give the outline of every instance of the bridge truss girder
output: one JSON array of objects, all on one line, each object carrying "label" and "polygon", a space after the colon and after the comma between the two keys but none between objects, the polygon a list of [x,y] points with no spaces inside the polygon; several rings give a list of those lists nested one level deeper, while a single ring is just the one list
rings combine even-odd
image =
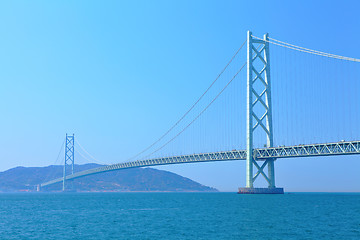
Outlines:
[{"label": "bridge truss girder", "polygon": [[[208,153],[194,154],[177,156],[151,159],[114,164],[79,172],[66,176],[66,180],[69,180],[95,174],[123,169],[132,168],[164,165],[203,162],[245,160],[247,157],[247,150],[234,150],[230,151]],[[308,157],[331,156],[360,154],[360,141],[352,141],[348,142],[325,143],[291,146],[283,146],[268,148],[254,149],[252,154],[257,156],[258,162],[264,161],[265,162],[270,159],[275,159],[301,157]],[[41,187],[43,187],[63,181],[63,178],[58,178],[42,184]]]}]

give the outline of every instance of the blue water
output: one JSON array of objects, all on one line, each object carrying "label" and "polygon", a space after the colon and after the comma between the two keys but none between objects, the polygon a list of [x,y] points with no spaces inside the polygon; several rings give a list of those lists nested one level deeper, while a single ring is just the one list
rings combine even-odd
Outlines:
[{"label": "blue water", "polygon": [[279,195],[240,195],[233,193],[84,193],[44,194],[0,194],[0,239],[338,239],[360,239],[360,194],[307,194],[303,193]]}]

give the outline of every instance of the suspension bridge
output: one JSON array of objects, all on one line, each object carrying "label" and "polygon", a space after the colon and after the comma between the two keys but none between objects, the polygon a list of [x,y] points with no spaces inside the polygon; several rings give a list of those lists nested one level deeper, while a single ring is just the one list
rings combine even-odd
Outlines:
[{"label": "suspension bridge", "polygon": [[[246,160],[246,186],[239,189],[239,193],[283,193],[283,188],[276,187],[275,180],[275,163],[277,159],[301,157],[318,157],[360,154],[360,140],[347,140],[358,136],[358,102],[353,87],[342,82],[331,88],[332,83],[339,79],[358,79],[359,76],[352,76],[348,67],[345,74],[335,71],[338,61],[354,64],[359,64],[360,60],[310,49],[270,38],[267,33],[261,38],[254,36],[249,30],[246,40],[236,52],[212,84],[177,122],[157,140],[127,161],[74,173],[75,145],[74,135],[66,135],[65,144],[65,154],[63,176],[40,184],[38,189],[62,182],[65,191],[67,181],[90,175],[129,168],[201,162]],[[236,149],[227,149],[231,146],[236,148],[242,144],[232,143],[218,151],[202,151],[204,142],[218,138],[213,135],[200,138],[197,149],[193,147],[195,143],[188,143],[194,135],[198,136],[206,135],[206,129],[201,129],[205,125],[203,117],[209,110],[220,97],[235,79],[240,78],[245,68],[246,98],[240,99],[234,97],[233,102],[241,102],[244,108],[235,107],[227,102],[222,102],[219,107],[219,111],[229,111],[225,114],[216,113],[208,118],[213,120],[215,116],[224,115],[222,124],[212,124],[224,134],[224,140],[229,141],[229,134],[242,139],[244,148],[240,150]],[[273,99],[272,78],[275,82],[282,76],[270,74],[270,45],[305,55],[304,60],[309,66],[310,73],[306,73],[296,64],[290,65],[294,59],[287,59],[287,56],[281,58],[284,62],[275,66],[277,72],[286,66],[296,68],[294,76],[284,76],[283,85],[285,89],[276,91],[280,95],[284,92],[288,92],[287,96],[276,100],[277,112],[277,117],[274,122]],[[328,137],[329,130],[335,132],[339,129],[337,141],[324,141],[320,143],[305,143],[296,139],[297,144],[290,144],[274,145],[274,124],[278,124],[277,130],[282,133],[283,142],[287,143],[290,136],[305,134]],[[199,104],[217,83],[234,60],[240,53],[246,45],[246,61],[239,64],[228,82],[202,106]],[[244,123],[237,124],[227,122],[229,112],[234,112],[234,109],[240,109],[246,116]],[[201,151],[201,153],[171,154],[162,151],[172,144],[180,148],[188,148],[192,151]],[[308,59],[307,55],[320,59],[330,65],[330,69],[325,69],[326,75],[319,72],[323,65],[316,66],[313,61]],[[197,121],[200,134],[193,134],[177,142]],[[267,187],[259,188],[255,187],[254,183],[260,175],[266,181]],[[322,106],[334,104],[334,108],[339,108],[339,112],[324,113],[326,108]],[[294,109],[302,115],[308,115],[308,118],[288,117]],[[315,78],[311,86],[300,86],[301,80]],[[355,136],[344,134],[346,128],[355,129]],[[335,115],[339,115],[341,119],[336,126]],[[315,123],[309,124],[308,119],[318,118]],[[290,84],[289,78],[299,78]],[[239,89],[234,89],[234,96],[238,95]],[[293,92],[288,88],[295,85]],[[304,104],[307,99],[311,99],[310,103]],[[331,140],[336,138],[330,135]],[[344,87],[344,91],[338,87]]]}]

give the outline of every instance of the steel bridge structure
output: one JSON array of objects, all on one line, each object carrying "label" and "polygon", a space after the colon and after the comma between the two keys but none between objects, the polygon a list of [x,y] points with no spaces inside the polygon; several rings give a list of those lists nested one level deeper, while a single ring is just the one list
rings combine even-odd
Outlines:
[{"label": "steel bridge structure", "polygon": [[[254,176],[254,181],[260,174],[267,176],[263,173],[264,165],[269,159],[304,157],[330,156],[345,155],[360,154],[360,141],[352,141],[348,142],[343,142],[305,145],[274,147],[270,148],[254,149],[253,154],[257,160],[264,163],[260,165],[256,163],[256,167],[261,170],[258,174]],[[66,180],[70,180],[96,174],[112,171],[131,168],[146,167],[164,165],[203,162],[225,161],[246,160],[247,156],[247,150],[233,150],[230,151],[184,155],[152,159],[114,164],[79,172],[66,176]],[[58,178],[41,184],[41,187],[45,187],[57,183],[63,182],[63,178]]]},{"label": "steel bridge structure", "polygon": [[[66,151],[65,155],[64,170],[64,177],[40,184],[42,188],[56,183],[63,182],[63,190],[65,190],[65,181],[90,175],[123,169],[132,168],[174,164],[221,161],[246,160],[246,187],[239,190],[242,193],[283,193],[283,189],[275,187],[275,168],[274,164],[276,159],[300,157],[313,157],[343,155],[360,154],[360,141],[343,141],[331,143],[325,143],[290,146],[274,146],[272,111],[270,67],[270,60],[269,43],[272,41],[267,33],[261,38],[253,36],[249,30],[247,36],[247,91],[246,114],[246,149],[218,152],[214,152],[146,159],[148,160],[139,160],[109,165],[74,173],[66,175],[66,166],[69,162],[73,167],[74,161],[74,136],[67,137],[65,149],[70,151]],[[258,191],[254,188],[253,183],[261,174],[268,183],[268,189],[262,188]],[[260,133],[265,143],[264,148],[254,148],[253,136],[255,131]],[[319,55],[328,56],[353,61],[360,61],[360,60],[333,55],[302,48],[299,50]],[[291,48],[296,47],[290,44]]]}]

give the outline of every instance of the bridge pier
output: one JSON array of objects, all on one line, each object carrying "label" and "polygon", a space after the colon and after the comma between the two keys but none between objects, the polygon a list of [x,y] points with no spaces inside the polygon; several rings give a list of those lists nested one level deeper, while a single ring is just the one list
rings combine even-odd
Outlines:
[{"label": "bridge pier", "polygon": [[284,194],[284,192],[283,188],[278,188],[274,187],[276,188],[239,188],[238,191],[239,194]]}]

